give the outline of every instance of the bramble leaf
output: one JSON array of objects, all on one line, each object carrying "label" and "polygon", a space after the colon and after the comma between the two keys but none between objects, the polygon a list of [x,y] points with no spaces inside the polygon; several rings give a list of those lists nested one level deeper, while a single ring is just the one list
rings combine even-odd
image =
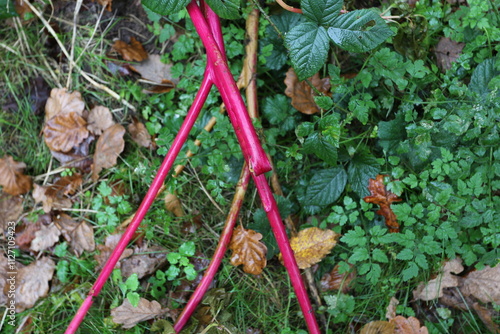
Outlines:
[{"label": "bramble leaf", "polygon": [[337,166],[336,168],[326,169],[316,172],[310,181],[306,191],[305,198],[307,204],[322,206],[330,204],[337,200],[344,190],[347,180],[347,175],[344,169]]},{"label": "bramble leaf", "polygon": [[354,191],[361,197],[365,197],[369,195],[368,187],[369,179],[375,178],[380,170],[380,166],[374,156],[367,152],[361,152],[355,154],[352,158],[350,162],[347,170],[349,181]]},{"label": "bramble leaf", "polygon": [[306,153],[312,153],[332,166],[336,165],[337,161],[337,148],[333,145],[321,135],[316,132],[310,136],[305,140],[303,148]]},{"label": "bramble leaf", "polygon": [[168,15],[173,14],[178,12],[184,8],[189,4],[190,0],[142,0],[142,4],[149,9],[155,13],[163,15]]},{"label": "bramble leaf", "polygon": [[335,19],[339,15],[343,5],[343,0],[303,0],[301,3],[303,14],[304,16],[313,21],[319,25],[332,25]]},{"label": "bramble leaf", "polygon": [[235,19],[240,18],[239,7],[240,9],[240,0],[206,0],[206,1],[216,14],[223,18],[230,19]]}]

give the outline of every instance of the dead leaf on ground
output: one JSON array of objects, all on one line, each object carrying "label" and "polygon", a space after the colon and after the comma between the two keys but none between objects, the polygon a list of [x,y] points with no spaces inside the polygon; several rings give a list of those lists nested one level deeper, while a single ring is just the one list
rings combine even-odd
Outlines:
[{"label": "dead leaf on ground", "polygon": [[92,166],[92,178],[95,182],[98,179],[100,171],[104,168],[108,168],[114,166],[117,162],[117,158],[124,148],[124,141],[123,137],[125,133],[125,128],[119,124],[115,124],[104,131],[97,141],[94,156],[94,162]]},{"label": "dead leaf on ground", "polygon": [[51,155],[55,158],[60,162],[62,166],[69,168],[77,168],[83,172],[88,173],[92,164],[93,160],[89,154],[90,144],[95,140],[94,136],[90,135],[79,145],[68,152],[62,152],[51,150]]},{"label": "dead leaf on ground", "polygon": [[413,292],[414,299],[419,299],[425,301],[429,301],[443,296],[443,289],[446,288],[457,287],[459,283],[458,277],[451,273],[460,274],[464,269],[462,265],[462,260],[456,257],[455,259],[445,262],[440,272],[437,277],[431,280],[425,285],[422,281]]},{"label": "dead leaf on ground", "polygon": [[117,51],[123,58],[124,60],[129,61],[142,61],[148,58],[148,54],[145,50],[142,44],[133,37],[130,37],[130,44],[120,40],[115,41],[113,45],[113,49]]},{"label": "dead leaf on ground", "polygon": [[493,319],[494,315],[492,311],[483,306],[476,302],[472,306],[473,310],[474,309],[481,320],[485,325],[491,333],[498,334],[500,334],[500,326],[496,323],[495,323]]},{"label": "dead leaf on ground", "polygon": [[[299,81],[297,76],[292,67],[287,71],[285,81],[286,87],[285,94],[292,99],[292,106],[296,109],[305,114],[314,114],[320,111],[320,109],[314,101],[314,91],[308,84],[306,81]],[[331,87],[329,78],[320,79],[318,72],[312,77],[308,79],[315,88],[320,92],[329,96]]]},{"label": "dead leaf on ground", "polygon": [[85,106],[80,93],[81,92],[75,91],[69,94],[66,88],[53,88],[45,106],[45,121],[49,120],[57,115],[66,113],[75,112],[78,116],[82,116]]},{"label": "dead leaf on ground", "polygon": [[61,234],[61,232],[57,226],[53,223],[47,225],[42,225],[40,229],[35,232],[35,238],[31,242],[31,247],[30,245],[31,250],[37,252],[45,250],[52,246],[59,241],[59,237]]},{"label": "dead leaf on ground", "polygon": [[7,155],[0,159],[0,186],[3,186],[3,191],[8,194],[14,196],[20,195],[28,192],[31,188],[31,178],[23,173],[24,168],[26,168],[26,164],[23,162],[19,162],[15,161],[12,157]]},{"label": "dead leaf on ground", "polygon": [[399,232],[399,226],[396,216],[390,207],[392,202],[398,202],[402,199],[391,192],[386,190],[384,183],[384,175],[379,175],[374,179],[369,179],[369,184],[368,188],[371,194],[371,196],[364,197],[364,202],[376,204],[380,206],[380,210],[376,211],[376,213],[385,217],[385,222],[391,233]]},{"label": "dead leaf on ground", "polygon": [[178,83],[179,79],[177,78],[172,78],[171,69],[173,64],[166,64],[161,61],[161,56],[152,54],[145,60],[138,64],[131,65],[131,69],[140,74],[142,78],[149,81],[153,84],[162,84],[164,80],[168,81],[174,86]]},{"label": "dead leaf on ground", "polygon": [[53,209],[57,209],[70,208],[72,205],[72,200],[68,196],[74,193],[81,185],[83,181],[80,174],[73,174],[75,175],[60,177],[53,185],[47,186],[41,186],[34,184],[33,198],[35,199],[35,203],[42,202],[44,211],[49,212]]},{"label": "dead leaf on ground", "polygon": [[[105,7],[107,11],[111,12],[112,10],[112,0],[97,0],[97,4],[98,3],[104,7]],[[91,1],[94,2],[94,0]]]},{"label": "dead leaf on ground", "polygon": [[354,266],[350,265],[351,271],[346,272],[342,274],[339,273],[339,265],[337,264],[330,272],[323,275],[320,281],[320,284],[322,291],[335,290],[340,290],[346,294],[350,289],[349,285],[352,280],[356,277],[356,271]]},{"label": "dead leaf on ground", "polygon": [[134,327],[137,323],[151,319],[152,319],[165,313],[169,312],[169,309],[162,309],[161,305],[156,301],[149,301],[144,298],[140,298],[139,302],[137,307],[132,306],[128,300],[129,299],[125,299],[123,303],[118,307],[111,310],[111,314],[113,322],[120,324],[126,329]]},{"label": "dead leaf on ground", "polygon": [[261,274],[267,263],[266,257],[267,249],[266,245],[260,241],[263,236],[261,234],[249,229],[245,229],[240,225],[235,228],[229,247],[233,252],[230,261],[232,265],[237,266],[241,264],[243,265],[243,270],[247,273],[255,275]]},{"label": "dead leaf on ground", "polygon": [[83,251],[87,251],[91,252],[95,250],[95,246],[94,233],[92,225],[87,222],[83,221],[82,220],[70,234],[71,238],[70,246],[74,253],[79,257],[83,252]]},{"label": "dead leaf on ground", "polygon": [[143,147],[153,149],[155,145],[153,144],[151,136],[143,123],[139,121],[135,118],[133,118],[132,123],[129,124],[127,128],[134,142]]},{"label": "dead leaf on ground", "polygon": [[23,211],[23,205],[22,207],[23,199],[19,196],[13,196],[8,194],[4,192],[0,192],[0,234],[3,234],[6,229],[8,228],[7,223],[12,222],[16,223]]},{"label": "dead leaf on ground", "polygon": [[123,277],[128,277],[134,273],[136,273],[139,280],[143,277],[151,274],[156,271],[161,264],[165,263],[166,259],[166,255],[168,252],[165,248],[158,246],[154,246],[144,249],[136,249],[133,255],[123,260],[121,267]]},{"label": "dead leaf on ground", "polygon": [[165,206],[168,211],[174,214],[175,217],[183,217],[186,215],[182,207],[182,205],[179,199],[175,193],[166,192],[164,199]]},{"label": "dead leaf on ground", "polygon": [[387,321],[373,321],[368,323],[361,329],[360,334],[394,334],[395,326],[395,324]]},{"label": "dead leaf on ground", "polygon": [[[295,258],[300,269],[306,269],[319,262],[327,255],[336,244],[340,235],[331,230],[322,229],[315,227],[311,227],[300,231],[297,235],[291,238],[290,243],[295,255]],[[280,261],[282,257],[280,253],[279,257]]]},{"label": "dead leaf on ground", "polygon": [[394,334],[428,334],[428,329],[424,326],[421,327],[418,319],[414,317],[410,317],[406,318],[402,316],[397,316],[389,321],[395,324]]},{"label": "dead leaf on ground", "polygon": [[23,218],[21,224],[16,226],[16,244],[21,250],[25,251],[29,251],[31,242],[35,237],[35,233],[40,230],[43,224],[50,224],[52,218],[48,215],[40,215],[36,222],[29,221],[27,218]]},{"label": "dead leaf on ground", "polygon": [[460,56],[465,44],[463,43],[456,42],[447,37],[442,37],[439,41],[434,50],[436,57],[436,61],[438,66],[442,72],[445,72],[452,67],[452,65]]},{"label": "dead leaf on ground", "polygon": [[111,113],[109,109],[103,106],[96,106],[91,109],[87,118],[87,129],[91,132],[96,135],[101,135],[103,131],[115,124]]},{"label": "dead leaf on ground", "polygon": [[43,131],[45,142],[50,149],[54,151],[67,152],[78,146],[89,136],[89,132],[87,128],[87,122],[75,112],[70,112],[55,116],[46,122]]},{"label": "dead leaf on ground", "polygon": [[[99,254],[94,255],[95,260],[98,262],[98,267],[95,269],[101,269],[107,261],[113,251],[117,245],[123,234],[122,232],[117,234],[113,234],[106,237],[104,245],[97,245],[97,249],[99,250]],[[121,260],[122,260],[130,256],[134,253],[132,249],[126,248],[120,257],[114,269],[121,268]]]},{"label": "dead leaf on ground", "polygon": [[484,303],[492,302],[500,305],[500,265],[493,267],[486,266],[481,270],[476,270],[469,273],[463,278],[460,279],[459,286],[460,290],[464,296],[472,296]]},{"label": "dead leaf on ground", "polygon": [[390,320],[396,317],[396,310],[398,303],[399,305],[399,300],[392,296],[388,306],[386,310],[386,317],[389,321]]},{"label": "dead leaf on ground", "polygon": [[55,265],[54,261],[47,257],[43,257],[29,265],[18,270],[16,280],[16,312],[21,312],[34,306],[38,299],[47,295],[49,290],[49,286],[48,282],[52,279],[54,273]]},{"label": "dead leaf on ground", "polygon": [[21,0],[15,0],[14,6],[17,13],[22,20],[25,20],[25,15],[31,13],[33,13],[32,12],[31,8],[27,5],[25,1]]}]

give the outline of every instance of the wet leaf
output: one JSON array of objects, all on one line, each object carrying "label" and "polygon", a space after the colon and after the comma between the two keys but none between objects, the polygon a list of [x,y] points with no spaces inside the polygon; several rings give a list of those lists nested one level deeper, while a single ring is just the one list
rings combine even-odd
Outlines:
[{"label": "wet leaf", "polygon": [[43,257],[29,265],[18,270],[16,281],[16,312],[21,312],[34,306],[38,299],[47,295],[49,290],[49,286],[48,282],[52,279],[55,267],[54,261],[47,257]]},{"label": "wet leaf", "polygon": [[154,144],[153,144],[151,136],[143,123],[134,118],[133,117],[133,122],[128,125],[127,129],[129,132],[133,140],[139,145],[143,147],[150,148],[154,148]]},{"label": "wet leaf", "polygon": [[182,207],[182,205],[179,199],[175,193],[166,192],[164,199],[165,206],[167,210],[173,213],[175,217],[183,217],[186,215]]},{"label": "wet leaf", "polygon": [[233,252],[231,258],[231,264],[235,266],[242,264],[245,272],[255,275],[259,275],[265,267],[267,263],[266,257],[267,247],[260,241],[263,235],[252,230],[244,229],[241,225],[235,228],[229,247]]},{"label": "wet leaf", "polygon": [[[287,71],[285,80],[286,88],[285,93],[287,96],[292,98],[292,106],[296,109],[305,114],[314,114],[320,111],[320,109],[317,105],[314,99],[315,94],[313,90],[306,81],[299,81],[292,67]],[[313,86],[320,92],[329,96],[331,87],[329,78],[320,79],[319,74],[316,74],[309,79]]]},{"label": "wet leaf", "polygon": [[75,112],[78,116],[82,116],[85,105],[82,99],[81,94],[77,91],[71,92],[73,93],[68,93],[66,88],[55,88],[51,90],[50,96],[45,106],[45,121],[49,120],[57,115],[66,113]]},{"label": "wet leaf", "polygon": [[397,316],[389,321],[395,324],[395,329],[394,334],[428,334],[428,329],[424,326],[420,328],[420,323],[418,319],[414,317],[405,318],[401,316]]},{"label": "wet leaf", "polygon": [[[311,227],[300,231],[297,235],[291,238],[290,243],[295,255],[295,258],[300,269],[306,269],[319,262],[327,255],[336,244],[340,235],[331,230],[322,229],[315,227]],[[281,260],[281,253],[280,258]]]},{"label": "wet leaf", "polygon": [[7,223],[12,222],[16,222],[22,213],[23,209],[22,202],[23,204],[23,199],[19,196],[12,196],[4,192],[0,192],[0,234],[4,233],[8,226]]},{"label": "wet leaf", "polygon": [[130,37],[130,44],[125,43],[124,41],[118,40],[113,44],[113,48],[122,56],[124,60],[129,61],[142,61],[148,58],[148,54],[145,50],[141,43],[134,38],[136,37]]},{"label": "wet leaf", "polygon": [[89,133],[86,127],[87,124],[85,120],[75,112],[70,112],[57,115],[46,122],[43,131],[45,143],[51,150],[63,152],[68,152],[83,142],[89,135]]},{"label": "wet leaf", "polygon": [[8,194],[14,196],[23,194],[27,192],[31,189],[31,178],[23,173],[24,168],[26,168],[26,164],[22,162],[18,162],[14,160],[11,156],[4,156],[0,161],[0,186],[3,186],[3,191]]},{"label": "wet leaf", "polygon": [[445,262],[440,272],[437,277],[431,280],[425,285],[422,281],[413,292],[414,299],[419,299],[425,301],[429,301],[443,296],[443,289],[453,287],[457,287],[459,283],[458,277],[452,274],[453,273],[458,274],[462,272],[464,268],[463,268],[461,259],[457,258],[450,261]]},{"label": "wet leaf", "polygon": [[111,113],[109,109],[103,106],[96,106],[91,109],[87,118],[87,129],[91,132],[96,135],[101,135],[103,131],[115,124]]},{"label": "wet leaf", "polygon": [[476,270],[469,273],[464,278],[460,280],[459,288],[464,296],[472,296],[484,303],[492,302],[500,305],[500,264],[494,267],[486,266],[481,270]]},{"label": "wet leaf", "polygon": [[334,290],[341,290],[345,295],[350,290],[349,285],[352,280],[356,277],[356,271],[351,264],[351,271],[346,272],[341,274],[339,272],[339,265],[337,264],[330,272],[323,275],[320,281],[320,286],[323,291]]},{"label": "wet leaf", "polygon": [[137,323],[151,319],[170,311],[167,309],[162,309],[161,305],[156,301],[149,301],[141,297],[137,307],[133,307],[127,299],[118,307],[111,310],[112,319],[115,323],[120,324],[126,329],[134,327]]},{"label": "wet leaf", "polygon": [[360,334],[394,334],[395,326],[395,324],[387,321],[373,321],[368,323],[361,329]]},{"label": "wet leaf", "polygon": [[31,242],[31,247],[30,245],[31,250],[37,252],[45,250],[52,246],[59,241],[59,236],[61,235],[61,231],[59,229],[55,224],[51,223],[50,225],[42,225],[40,229],[35,232],[35,238]]},{"label": "wet leaf", "polygon": [[166,255],[168,252],[165,248],[158,246],[152,246],[151,248],[141,249],[136,249],[133,255],[123,260],[121,267],[123,277],[128,277],[134,273],[138,275],[138,279],[151,274],[157,270],[160,265],[166,262]]},{"label": "wet leaf", "polygon": [[456,42],[447,37],[442,37],[436,46],[434,51],[436,56],[436,60],[437,64],[441,71],[445,72],[452,67],[453,62],[457,60],[461,53],[465,45],[464,43]]},{"label": "wet leaf", "polygon": [[397,218],[396,216],[390,207],[391,203],[401,201],[401,199],[391,192],[386,190],[384,183],[384,175],[379,175],[374,179],[369,179],[369,184],[368,188],[371,194],[372,195],[363,198],[365,202],[379,205],[380,209],[376,213],[381,215],[385,217],[385,222],[390,232],[399,232],[399,225],[397,222]]},{"label": "wet leaf", "polygon": [[123,137],[125,133],[125,128],[119,124],[115,124],[104,131],[102,135],[99,138],[96,144],[96,148],[94,154],[94,163],[92,167],[92,178],[94,181],[98,179],[98,175],[103,168],[108,168],[114,166],[117,162],[118,155],[124,150],[124,141]]}]

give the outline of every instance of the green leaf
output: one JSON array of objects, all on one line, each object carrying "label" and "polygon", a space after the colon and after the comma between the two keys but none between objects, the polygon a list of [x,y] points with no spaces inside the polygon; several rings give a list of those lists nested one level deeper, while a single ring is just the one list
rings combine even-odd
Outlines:
[{"label": "green leaf", "polygon": [[395,119],[387,122],[382,121],[378,123],[378,129],[379,145],[387,152],[391,152],[395,150],[400,144],[400,143],[406,139],[406,135],[405,124],[402,114],[399,114]]},{"label": "green leaf", "polygon": [[173,14],[178,12],[184,8],[189,4],[190,0],[142,0],[142,4],[149,9],[155,13],[162,15],[168,15]]},{"label": "green leaf", "polygon": [[347,175],[344,169],[340,167],[321,170],[315,173],[313,177],[312,177],[306,190],[305,199],[306,204],[311,205],[325,206],[330,204],[337,200],[343,191],[347,181]]},{"label": "green leaf", "polygon": [[366,260],[369,258],[369,254],[367,249],[365,248],[356,248],[351,256],[348,261],[349,263],[354,264],[358,262]]},{"label": "green leaf", "polygon": [[372,263],[371,266],[371,270],[367,273],[366,277],[368,281],[369,281],[373,284],[376,284],[378,281],[380,277],[381,273],[381,269],[380,265],[376,263]]},{"label": "green leaf", "polygon": [[137,307],[139,303],[140,299],[140,295],[136,292],[128,292],[126,297],[127,297],[128,300],[133,307]]},{"label": "green leaf", "polygon": [[402,251],[397,254],[396,258],[399,260],[410,260],[414,258],[414,254],[412,250],[408,248],[406,248],[402,250]]},{"label": "green leaf", "polygon": [[6,19],[12,17],[18,16],[18,15],[14,8],[14,4],[12,0],[0,0],[0,20]]},{"label": "green leaf", "polygon": [[327,96],[314,96],[314,100],[317,105],[322,109],[327,110],[331,109],[333,107],[334,103],[331,97]]},{"label": "green leaf", "polygon": [[372,252],[372,259],[375,261],[383,263],[388,263],[388,258],[386,254],[381,250],[377,248],[374,248]]},{"label": "green leaf", "polygon": [[491,58],[485,60],[476,67],[473,72],[471,78],[469,85],[469,89],[474,92],[480,95],[487,94],[491,91],[488,86],[491,80],[496,76],[500,74],[500,71],[495,68],[495,58]]},{"label": "green leaf", "polygon": [[359,226],[355,226],[354,230],[350,230],[341,237],[340,241],[347,243],[348,246],[352,248],[352,247],[361,246],[365,246],[367,242],[366,234],[364,230]]},{"label": "green leaf", "polygon": [[375,157],[368,152],[361,151],[356,153],[352,158],[349,164],[347,173],[349,181],[354,191],[362,198],[370,195],[368,188],[370,178],[374,179],[379,172],[380,171],[380,167]]},{"label": "green leaf", "polygon": [[195,244],[193,241],[189,241],[184,243],[179,247],[179,253],[184,256],[193,256],[195,253]]},{"label": "green leaf", "polygon": [[223,18],[230,19],[236,19],[241,17],[239,10],[240,8],[240,0],[206,0],[207,3],[216,14]]},{"label": "green leaf", "polygon": [[332,25],[335,19],[339,15],[343,5],[343,0],[303,0],[301,3],[302,10],[304,16],[313,21],[319,25]]},{"label": "green leaf", "polygon": [[128,290],[132,291],[136,291],[139,286],[139,284],[138,275],[135,273],[130,276],[129,276],[125,282],[125,284]]},{"label": "green leaf", "polygon": [[325,28],[319,26],[312,22],[305,22],[291,29],[286,35],[285,42],[290,52],[290,57],[291,61],[299,80],[303,80],[316,74],[324,64],[326,60],[329,48],[328,36]]},{"label": "green leaf", "polygon": [[364,52],[372,50],[383,42],[389,37],[394,34],[376,11],[367,9],[362,9],[343,14],[337,17],[332,24],[332,27],[328,28],[328,34],[334,43],[346,50],[352,52]]},{"label": "green leaf", "polygon": [[303,148],[306,153],[312,153],[329,164],[333,166],[337,164],[337,148],[334,146],[321,135],[316,132],[309,136],[304,143]]},{"label": "green leaf", "polygon": [[368,121],[369,112],[376,107],[375,103],[370,99],[374,98],[370,94],[366,93],[358,94],[351,97],[348,105],[349,109],[358,120],[365,126]]},{"label": "green leaf", "polygon": [[418,266],[413,262],[409,262],[408,267],[406,268],[402,271],[403,281],[407,281],[414,277],[416,277],[418,274],[418,270],[419,272]]}]

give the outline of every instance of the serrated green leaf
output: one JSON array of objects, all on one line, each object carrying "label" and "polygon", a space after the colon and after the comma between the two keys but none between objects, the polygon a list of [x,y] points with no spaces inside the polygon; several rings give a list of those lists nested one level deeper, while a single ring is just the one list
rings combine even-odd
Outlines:
[{"label": "serrated green leaf", "polygon": [[312,153],[329,164],[333,166],[337,164],[337,148],[334,146],[321,135],[316,132],[309,136],[304,143],[303,148],[306,153]]},{"label": "serrated green leaf", "polygon": [[415,263],[423,269],[425,270],[428,269],[428,262],[425,256],[426,255],[421,254],[417,254],[417,256],[415,258]]},{"label": "serrated green leaf", "polygon": [[347,173],[349,181],[354,191],[362,198],[370,195],[368,188],[370,178],[374,179],[379,172],[380,171],[380,167],[375,157],[368,152],[361,151],[353,156],[349,164]]},{"label": "serrated green leaf", "polygon": [[339,15],[343,5],[343,0],[303,0],[301,4],[303,15],[313,21],[319,25],[332,25],[335,19]]},{"label": "serrated green leaf", "polygon": [[358,94],[351,97],[348,106],[350,111],[353,112],[354,117],[357,118],[364,126],[368,122],[368,118],[370,111],[376,107],[375,103],[371,99],[373,98],[370,94],[366,93]]},{"label": "serrated green leaf", "polygon": [[344,169],[340,167],[327,169],[317,171],[312,177],[306,190],[305,199],[307,204],[312,205],[324,206],[332,203],[339,198],[344,190],[347,180],[347,175]]},{"label": "serrated green leaf", "polygon": [[155,13],[162,15],[168,15],[173,14],[178,12],[184,8],[189,4],[190,0],[142,0],[142,4],[150,10]]},{"label": "serrated green leaf", "polygon": [[372,259],[375,261],[383,263],[388,263],[388,258],[386,254],[381,250],[377,248],[374,248],[372,252]]},{"label": "serrated green leaf", "polygon": [[366,52],[372,50],[383,42],[388,38],[394,34],[376,11],[368,9],[357,10],[338,16],[332,24],[332,27],[328,28],[328,35],[335,44],[348,51],[353,52]]},{"label": "serrated green leaf", "polygon": [[345,242],[350,247],[361,246],[365,246],[367,242],[366,234],[364,230],[359,226],[355,226],[354,230],[350,230],[346,233],[340,238],[340,241]]},{"label": "serrated green leaf", "polygon": [[328,35],[325,28],[318,25],[312,22],[305,22],[291,29],[286,35],[285,42],[290,52],[290,58],[295,71],[299,80],[303,80],[316,74],[324,64],[326,60],[329,48]]},{"label": "serrated green leaf", "polygon": [[418,266],[413,262],[411,262],[407,265],[409,266],[402,271],[403,281],[407,281],[411,279],[412,278],[417,276],[419,271]]},{"label": "serrated green leaf", "polygon": [[372,263],[371,265],[371,269],[366,275],[367,280],[371,282],[372,284],[376,284],[378,281],[380,277],[381,273],[381,269],[380,265],[376,263]]},{"label": "serrated green leaf", "polygon": [[398,260],[409,260],[413,259],[414,255],[413,251],[410,249],[406,248],[404,249],[398,253],[396,257]]},{"label": "serrated green leaf", "polygon": [[356,248],[353,253],[349,258],[348,262],[352,264],[354,264],[358,262],[366,260],[369,258],[369,254],[367,249],[365,248]]},{"label": "serrated green leaf", "polygon": [[489,82],[496,76],[500,74],[500,71],[496,69],[495,64],[496,60],[494,58],[490,58],[485,60],[476,67],[473,72],[471,78],[469,85],[469,89],[474,92],[480,95],[487,94],[491,91],[488,87]]},{"label": "serrated green leaf", "polygon": [[405,128],[405,123],[402,114],[398,114],[395,119],[387,122],[383,121],[378,123],[378,132],[379,144],[385,151],[389,153],[394,151],[400,144],[402,142],[406,139],[407,135]]},{"label": "serrated green leaf", "polygon": [[334,104],[332,98],[328,96],[314,96],[314,100],[315,102],[321,109],[328,110],[332,108]]},{"label": "serrated green leaf", "polygon": [[127,297],[128,300],[133,307],[137,307],[139,303],[140,299],[140,295],[136,292],[128,292],[126,297]]},{"label": "serrated green leaf", "polygon": [[216,14],[223,18],[230,19],[236,19],[241,17],[240,12],[240,0],[206,0],[207,3]]}]

